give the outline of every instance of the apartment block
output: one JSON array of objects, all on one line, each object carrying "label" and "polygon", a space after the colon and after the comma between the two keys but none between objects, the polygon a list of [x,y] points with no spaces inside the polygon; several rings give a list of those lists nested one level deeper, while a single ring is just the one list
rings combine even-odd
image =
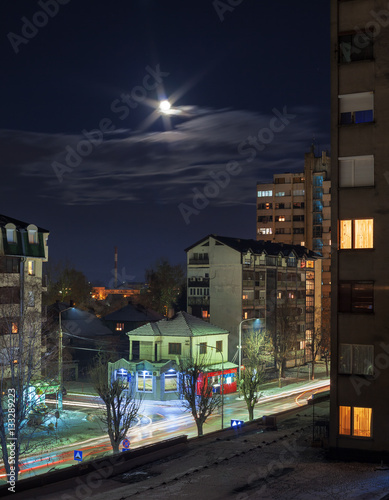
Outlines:
[{"label": "apartment block", "polygon": [[257,183],[257,240],[261,240],[305,246],[322,256],[322,328],[329,332],[330,327],[331,263],[330,253],[331,243],[331,165],[329,156],[324,152],[319,156],[315,156],[313,146],[310,152],[305,154],[304,167],[303,172],[275,174],[271,183]]},{"label": "apartment block", "polygon": [[301,246],[211,235],[209,235],[187,248],[187,272],[188,286],[187,309],[190,314],[204,319],[229,331],[229,359],[234,360],[239,342],[239,327],[243,331],[252,325],[249,319],[257,320],[255,327],[269,331],[277,331],[277,318],[282,304],[289,304],[295,309],[294,322],[298,329],[295,348],[290,355],[291,365],[304,363],[309,356],[305,348],[312,335],[312,329],[320,325],[321,315],[314,312],[320,307],[321,295],[321,265],[317,254]]},{"label": "apartment block", "polygon": [[389,348],[388,295],[389,269],[387,264],[389,241],[388,223],[389,207],[388,141],[389,131],[389,28],[389,6],[386,0],[355,0],[345,1],[331,0],[331,64],[332,202],[333,251],[332,258],[332,339],[330,446],[334,454],[365,458],[385,459],[389,451],[389,436],[387,429],[389,410]]},{"label": "apartment block", "polygon": [[29,369],[32,379],[39,378],[41,371],[41,357],[45,350],[41,340],[42,316],[42,292],[47,290],[42,275],[42,265],[48,258],[48,231],[33,224],[28,223],[0,214],[0,357],[1,381],[3,385],[10,375],[10,363],[17,364]]}]

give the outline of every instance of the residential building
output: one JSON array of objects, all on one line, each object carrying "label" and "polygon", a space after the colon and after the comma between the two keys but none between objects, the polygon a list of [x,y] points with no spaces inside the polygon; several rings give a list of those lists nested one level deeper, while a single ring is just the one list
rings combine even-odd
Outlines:
[{"label": "residential building", "polygon": [[[84,377],[88,377],[88,372],[93,363],[99,351],[108,352],[113,356],[120,352],[120,338],[105,325],[103,321],[90,312],[75,307],[72,301],[68,303],[58,301],[49,306],[47,311],[48,319],[48,345],[58,345],[60,326],[62,331],[62,357],[63,381],[78,380],[79,372]],[[46,365],[45,372],[49,378],[58,378],[58,356],[54,355]]]},{"label": "residential building", "polygon": [[34,224],[25,222],[0,214],[0,359],[2,384],[10,375],[9,361],[17,364],[24,365],[29,372],[28,380],[38,379],[41,374],[41,359],[45,352],[44,344],[41,339],[42,331],[42,292],[47,290],[46,285],[42,272],[42,264],[48,260],[48,239],[49,231]]},{"label": "residential building", "polygon": [[307,361],[306,342],[311,340],[313,328],[320,326],[320,313],[315,315],[315,306],[320,311],[321,291],[321,265],[317,254],[301,246],[212,235],[208,235],[186,249],[187,255],[187,276],[188,282],[187,311],[195,316],[208,320],[230,332],[229,358],[234,361],[239,343],[239,335],[240,323],[243,331],[250,327],[248,319],[259,319],[259,328],[272,332],[277,330],[277,314],[281,314],[280,308],[283,303],[297,309],[294,318],[299,331],[289,365]]},{"label": "residential building", "polygon": [[160,321],[146,324],[128,333],[130,348],[129,361],[122,359],[109,364],[109,371],[113,379],[121,378],[133,386],[134,392],[142,393],[143,399],[162,400],[178,399],[180,392],[179,383],[179,363],[180,359],[200,358],[207,366],[206,373],[208,384],[216,386],[220,392],[222,375],[223,381],[224,393],[235,392],[237,388],[236,380],[237,366],[228,362],[228,331],[204,321],[185,312],[180,312],[170,318],[165,318]]},{"label": "residential building", "polygon": [[317,157],[314,153],[314,146],[310,152],[305,154],[304,167],[304,172],[275,174],[272,183],[257,183],[257,239],[261,240],[305,246],[322,256],[322,328],[328,332],[330,328],[331,258],[331,165],[329,156],[323,151],[321,155]]},{"label": "residential building", "polygon": [[107,327],[118,337],[119,341],[121,355],[127,360],[129,357],[129,345],[127,333],[145,324],[163,319],[162,315],[139,304],[133,304],[130,300],[126,306],[107,315],[102,318]]},{"label": "residential building", "polygon": [[330,449],[339,456],[344,454],[365,459],[370,455],[379,460],[389,453],[389,435],[387,431],[389,408],[388,386],[389,382],[389,354],[388,297],[389,268],[387,264],[389,241],[388,225],[389,203],[388,147],[389,123],[389,59],[388,2],[383,0],[359,0],[345,1],[331,0],[331,133],[333,162],[332,167],[332,225],[333,229],[332,280],[332,316]]}]

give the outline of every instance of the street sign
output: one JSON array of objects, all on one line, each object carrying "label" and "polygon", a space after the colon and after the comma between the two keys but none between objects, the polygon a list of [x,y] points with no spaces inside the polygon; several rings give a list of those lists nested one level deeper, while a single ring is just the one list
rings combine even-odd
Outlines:
[{"label": "street sign", "polygon": [[233,419],[232,421],[231,419],[231,427],[241,427],[244,423],[244,421],[242,420],[237,420]]},{"label": "street sign", "polygon": [[130,446],[130,441],[128,439],[124,439],[122,443],[123,448],[128,449]]},{"label": "street sign", "polygon": [[82,451],[76,450],[74,452],[74,460],[81,461],[82,461]]}]

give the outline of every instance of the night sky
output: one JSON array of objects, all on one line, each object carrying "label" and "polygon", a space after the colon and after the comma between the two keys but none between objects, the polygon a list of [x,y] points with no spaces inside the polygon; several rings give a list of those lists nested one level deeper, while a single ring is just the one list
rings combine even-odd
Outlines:
[{"label": "night sky", "polygon": [[[0,8],[0,45],[2,68],[0,83],[1,108],[0,117],[0,213],[50,229],[49,256],[53,262],[67,258],[93,282],[113,283],[114,246],[118,246],[120,279],[143,281],[145,268],[164,255],[173,263],[186,262],[184,249],[209,233],[255,239],[256,223],[256,181],[269,181],[276,172],[302,170],[304,158],[314,139],[317,151],[329,149],[329,0],[218,0],[110,0],[2,0]],[[173,100],[172,113],[163,116],[158,108],[160,99]]]}]

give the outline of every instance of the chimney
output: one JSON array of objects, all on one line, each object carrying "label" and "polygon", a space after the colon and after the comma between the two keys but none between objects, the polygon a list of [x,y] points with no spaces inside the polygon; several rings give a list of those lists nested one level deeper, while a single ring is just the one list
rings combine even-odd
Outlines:
[{"label": "chimney", "polygon": [[167,319],[169,320],[174,319],[172,318],[176,315],[175,314],[174,308],[169,308],[167,314]]}]

